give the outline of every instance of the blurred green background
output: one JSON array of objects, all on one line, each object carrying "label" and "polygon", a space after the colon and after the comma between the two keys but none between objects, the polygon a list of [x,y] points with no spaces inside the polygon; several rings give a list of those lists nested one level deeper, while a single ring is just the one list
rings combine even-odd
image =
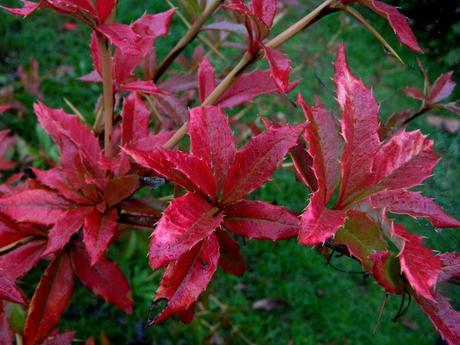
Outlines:
[{"label": "blurred green background", "polygon": [[[391,322],[400,305],[400,297],[389,297],[379,327],[375,328],[384,292],[373,280],[359,273],[343,273],[329,266],[319,254],[292,241],[277,243],[248,241],[242,250],[247,262],[247,272],[242,278],[235,278],[218,271],[197,309],[197,317],[187,326],[174,319],[145,330],[151,300],[161,274],[149,269],[146,258],[148,235],[134,230],[110,250],[110,256],[120,264],[132,284],[136,311],[131,317],[106,304],[79,285],[59,328],[77,330],[77,339],[84,339],[105,333],[112,344],[364,344],[436,344],[439,339],[431,324],[414,303],[397,322]],[[66,30],[64,24],[71,19],[41,10],[25,20],[0,12],[0,88],[13,84],[15,98],[26,105],[28,111],[20,116],[4,115],[0,118],[0,127],[11,129],[37,150],[51,150],[46,137],[36,126],[31,107],[36,98],[25,91],[17,81],[16,69],[21,64],[27,67],[32,57],[39,61],[43,101],[51,107],[63,107],[70,112],[64,101],[65,97],[90,119],[101,86],[79,82],[76,78],[91,71],[92,65],[89,53],[89,30],[80,24],[75,32]],[[382,120],[394,112],[406,109],[417,110],[418,103],[406,97],[401,91],[406,86],[423,87],[423,80],[415,59],[416,55],[399,45],[392,31],[381,18],[366,10],[359,9],[392,44],[405,62],[404,66],[395,61],[368,32],[355,21],[343,14],[333,14],[323,19],[285,45],[283,49],[293,61],[294,78],[302,80],[297,89],[287,97],[291,101],[299,91],[310,102],[316,94],[338,115],[332,78],[332,65],[337,44],[345,41],[352,71],[371,87],[380,106]],[[414,0],[410,1],[392,1],[414,20],[412,24],[426,53],[420,57],[433,81],[440,73],[452,70],[459,72],[460,60],[460,6],[457,1]],[[425,115],[410,125],[412,129],[419,128],[435,141],[436,150],[442,158],[433,177],[419,188],[423,193],[432,197],[452,215],[460,217],[457,198],[460,184],[460,136],[457,131],[450,131],[428,124]],[[295,179],[291,172],[283,170],[276,173],[275,178],[256,193],[253,197],[284,205],[299,213],[306,205],[309,191]],[[271,118],[287,118],[293,122],[302,120],[302,114],[283,97],[264,96],[258,98],[242,117],[243,123],[262,113]],[[460,236],[457,230],[436,231],[425,221],[402,217],[401,221],[412,231],[427,236],[426,244],[441,251],[460,250]],[[155,13],[169,8],[165,1],[120,0],[117,20],[127,24],[146,12]],[[321,1],[289,1],[294,5],[274,28],[278,32],[316,6]],[[156,44],[159,61],[165,56],[185,31],[183,23],[175,16],[168,38],[159,39]],[[360,271],[359,267],[346,257],[333,261],[341,270]],[[223,47],[222,52],[230,62],[240,54],[237,49]],[[211,60],[220,72],[230,63],[211,54]],[[455,120],[455,116],[437,111],[431,114]],[[197,41],[182,54],[190,57]],[[17,5],[16,1],[0,1],[5,5]],[[452,100],[460,98],[460,90],[456,90]],[[460,80],[457,72],[453,79]]]}]

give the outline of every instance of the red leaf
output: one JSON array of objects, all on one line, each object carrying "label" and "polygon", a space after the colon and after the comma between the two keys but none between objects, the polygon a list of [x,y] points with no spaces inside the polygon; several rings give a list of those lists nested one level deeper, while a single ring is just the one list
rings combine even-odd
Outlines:
[{"label": "red leaf", "polygon": [[373,155],[374,161],[372,169],[377,186],[374,189],[392,189],[409,188],[419,184],[432,175],[433,170],[439,160],[433,149],[433,142],[423,135],[417,130],[412,132],[400,132],[384,145]]},{"label": "red leaf", "polygon": [[351,255],[359,260],[366,271],[372,271],[375,262],[370,257],[376,252],[382,252],[388,249],[387,243],[383,238],[381,229],[378,223],[377,223],[365,213],[352,210],[347,213],[347,218],[344,225],[336,234],[334,239],[336,243],[346,245]]},{"label": "red leaf", "polygon": [[68,255],[64,253],[51,262],[45,271],[35,291],[30,304],[24,330],[25,345],[32,345],[39,344],[47,338],[50,332],[56,325],[59,321],[70,300],[73,290],[74,283],[72,267]]},{"label": "red leaf", "polygon": [[328,209],[324,204],[321,195],[316,192],[311,198],[309,204],[301,217],[301,223],[299,237],[299,242],[305,245],[311,246],[324,243],[328,238],[333,237],[340,228],[344,225],[347,215],[346,211]]},{"label": "red leaf", "polygon": [[277,50],[273,49],[263,46],[266,58],[269,64],[272,78],[274,79],[280,91],[287,94],[290,85],[289,80],[289,76],[291,68],[289,59],[283,54]]},{"label": "red leaf", "polygon": [[20,222],[29,222],[46,225],[52,225],[62,216],[70,205],[67,201],[59,196],[55,192],[39,189],[28,190],[0,199],[0,211],[3,213]]},{"label": "red leaf", "polygon": [[224,227],[228,230],[234,233],[251,239],[268,240],[274,241],[293,238],[297,236],[299,231],[299,219],[285,208],[260,201],[254,201],[244,200],[227,206],[223,209],[224,215]]},{"label": "red leaf", "polygon": [[438,293],[434,301],[432,300],[426,299],[420,296],[416,296],[416,299],[422,309],[430,319],[437,330],[445,341],[452,345],[460,344],[460,313],[452,308],[449,299]]},{"label": "red leaf", "polygon": [[233,275],[240,276],[244,273],[245,269],[245,262],[244,258],[240,255],[240,245],[228,235],[223,231],[219,230],[215,233],[219,243],[220,256],[219,259],[219,266],[226,272]]},{"label": "red leaf", "polygon": [[173,200],[164,212],[152,236],[150,245],[149,258],[150,264],[153,269],[157,269],[166,264],[177,259],[188,251],[199,242],[206,238],[219,227],[222,222],[223,214],[215,214],[219,211],[200,197],[192,193],[189,193],[181,197]]},{"label": "red leaf", "polygon": [[412,234],[406,231],[404,227],[398,224],[392,223],[392,232],[403,241],[403,245],[399,257],[402,271],[411,285],[418,294],[423,297],[433,301],[434,299],[433,291],[435,287],[441,271],[441,261],[439,256],[434,255],[432,251],[424,246],[421,237]]},{"label": "red leaf", "polygon": [[313,170],[313,159],[309,153],[308,153],[305,141],[304,142],[303,137],[289,152],[298,176],[300,180],[314,192],[318,190],[318,182],[316,178],[315,174]]},{"label": "red leaf", "polygon": [[304,124],[293,126],[288,126],[270,129],[265,132],[254,137],[247,143],[245,147],[237,152],[234,160],[228,174],[224,189],[223,202],[229,203],[243,199],[246,195],[262,186],[272,175],[279,164],[284,158],[289,150],[296,145],[298,137],[304,129]]},{"label": "red leaf", "polygon": [[218,192],[222,189],[230,167],[234,159],[236,149],[231,129],[227,117],[219,107],[211,106],[196,107],[190,111],[190,120],[188,129],[191,139],[191,153],[197,157],[208,163],[215,179]]},{"label": "red leaf", "polygon": [[10,301],[14,303],[25,304],[26,302],[23,296],[20,291],[19,291],[11,280],[5,276],[4,275],[2,270],[0,268],[0,301],[5,300]]},{"label": "red leaf", "polygon": [[253,14],[261,20],[268,28],[272,28],[274,18],[275,16],[277,7],[276,0],[252,0],[251,4],[252,6],[252,10]]},{"label": "red leaf", "polygon": [[80,246],[75,248],[71,255],[72,262],[75,273],[79,280],[93,292],[97,295],[101,296],[104,300],[118,307],[128,314],[132,314],[133,304],[129,283],[117,265],[103,256],[95,264],[91,266],[89,256],[83,247]]},{"label": "red leaf", "polygon": [[334,80],[336,84],[338,101],[343,112],[342,125],[342,133],[346,142],[345,149],[342,160],[342,174],[341,189],[338,204],[344,204],[351,201],[372,183],[372,178],[371,169],[374,156],[380,145],[378,133],[378,107],[373,96],[371,91],[366,88],[362,82],[351,74],[346,58],[344,45],[341,45],[338,52],[335,67],[335,75]]},{"label": "red leaf", "polygon": [[46,242],[42,240],[36,240],[17,247],[14,249],[0,256],[0,269],[4,275],[14,282],[27,274],[40,260],[43,252],[46,247]]},{"label": "red leaf", "polygon": [[141,47],[138,41],[142,38],[138,34],[134,32],[130,25],[123,24],[105,24],[97,27],[97,31],[106,37],[123,55],[127,56],[131,56],[136,59],[141,53]]},{"label": "red leaf", "polygon": [[372,273],[377,282],[388,292],[394,294],[402,294],[404,291],[404,283],[401,277],[401,270],[398,259],[394,255],[387,251],[383,252],[377,252],[370,256],[370,258],[374,263],[372,269]]},{"label": "red leaf", "polygon": [[269,70],[263,71],[260,70],[245,74],[238,78],[223,95],[219,100],[218,105],[222,108],[230,108],[250,102],[256,97],[260,95],[274,93],[278,91],[277,85],[272,78]]},{"label": "red leaf", "polygon": [[418,44],[416,39],[408,23],[408,19],[398,11],[396,7],[387,4],[380,1],[374,0],[342,0],[342,2],[358,2],[366,6],[380,15],[386,19],[392,28],[400,42],[409,48],[417,52],[423,52]]},{"label": "red leaf", "polygon": [[104,23],[106,19],[110,16],[116,6],[116,0],[97,0],[96,2],[97,10],[100,22]]},{"label": "red leaf", "polygon": [[156,94],[161,94],[164,92],[158,88],[152,81],[142,81],[138,80],[138,81],[131,82],[126,84],[121,87],[122,90],[140,92],[153,95]]},{"label": "red leaf", "polygon": [[[98,162],[102,155],[102,152],[98,140],[90,129],[86,125],[81,123],[77,116],[68,114],[61,109],[52,109],[47,107],[42,103],[35,103],[34,110],[38,120],[43,128],[52,138],[55,143],[59,146],[61,153],[62,164],[65,168],[67,162],[70,170],[74,170],[77,162],[71,162],[76,154],[82,162],[78,162],[81,166],[83,164],[85,170],[90,170],[96,176],[101,175],[101,171]],[[71,149],[72,154],[69,154],[69,140],[76,148]],[[79,173],[83,175],[82,171],[73,173]]]},{"label": "red leaf", "polygon": [[213,67],[209,61],[207,57],[205,57],[199,66],[198,73],[198,87],[200,100],[202,104],[206,99],[216,87],[216,83],[215,72]]},{"label": "red leaf", "polygon": [[432,104],[437,103],[442,100],[449,97],[455,88],[456,84],[452,79],[453,72],[451,70],[450,72],[443,74],[437,78],[432,87],[429,95],[428,102]]},{"label": "red leaf", "polygon": [[56,252],[64,248],[64,247],[70,240],[71,236],[81,229],[84,223],[85,218],[91,209],[88,207],[81,207],[67,210],[63,216],[56,221],[54,225],[50,230],[48,236],[49,241],[45,252],[43,256],[47,256]]},{"label": "red leaf", "polygon": [[443,211],[441,207],[436,204],[433,200],[422,195],[418,192],[414,192],[400,189],[400,190],[385,191],[372,195],[370,198],[371,205],[375,208],[383,208],[392,213],[409,215],[415,218],[420,217],[427,218],[436,228],[455,227],[460,227],[460,221],[457,220],[451,217]]},{"label": "red leaf", "polygon": [[126,199],[138,190],[140,185],[139,176],[135,175],[128,175],[120,177],[115,177],[109,181],[104,191],[104,199],[108,207],[112,207],[115,206],[125,199]]},{"label": "red leaf", "polygon": [[56,335],[51,338],[49,338],[40,345],[71,345],[73,340],[75,336],[75,331],[70,331],[72,332],[68,332],[61,334]]},{"label": "red leaf", "polygon": [[317,106],[311,106],[304,102],[300,94],[297,101],[303,110],[306,117],[309,122],[306,128],[306,139],[309,145],[309,153],[313,158],[313,167],[318,183],[319,192],[323,197],[324,205],[328,202],[338,186],[340,179],[340,159],[343,149],[343,144],[338,132],[338,125],[332,114],[325,109],[321,103],[317,102]]},{"label": "red leaf", "polygon": [[196,244],[191,250],[187,252],[177,261],[168,265],[155,296],[155,301],[166,299],[168,302],[166,307],[151,323],[157,323],[162,321],[174,314],[187,311],[192,304],[197,300],[199,296],[207,287],[218,266],[219,252],[219,248],[217,240],[213,233],[208,238]]},{"label": "red leaf", "polygon": [[24,7],[20,8],[13,8],[2,6],[0,6],[0,8],[1,8],[7,11],[12,14],[25,17],[29,15],[39,8],[40,6],[40,2],[34,2],[25,0],[21,0]]},{"label": "red leaf", "polygon": [[142,36],[157,37],[166,35],[168,33],[172,18],[175,12],[175,9],[170,9],[170,10],[152,15],[148,14],[145,14],[133,23],[132,26],[133,31]]},{"label": "red leaf", "polygon": [[[18,225],[13,221],[6,217],[7,216],[0,215],[0,248],[7,246],[25,237],[25,234],[20,231]],[[1,203],[1,198],[0,201]]]},{"label": "red leaf", "polygon": [[192,192],[203,193],[213,199],[216,197],[216,188],[213,175],[207,164],[202,160],[192,155],[181,152],[170,151],[162,149],[151,152],[144,152],[136,150],[125,150],[133,158],[135,162],[147,168],[152,169],[161,175]]},{"label": "red leaf", "polygon": [[161,114],[172,123],[170,124],[166,123],[169,121],[164,121],[162,129],[169,130],[176,129],[189,119],[188,118],[189,113],[188,109],[179,98],[171,94],[156,94],[152,97]]},{"label": "red leaf", "polygon": [[102,214],[94,208],[85,218],[84,227],[84,243],[91,259],[91,265],[95,265],[102,256],[108,247],[116,232],[117,220],[117,210],[112,208],[106,214]]},{"label": "red leaf", "polygon": [[420,89],[412,87],[406,87],[408,88],[404,88],[403,91],[405,94],[407,96],[414,99],[420,100],[424,101],[425,97],[424,93]]},{"label": "red leaf", "polygon": [[[83,176],[80,176],[80,179],[76,181],[73,179],[74,175],[70,174],[70,183],[69,180],[69,172],[66,168],[66,171],[58,167],[43,171],[37,169],[33,169],[33,171],[36,176],[36,178],[41,184],[54,190],[60,195],[61,195],[67,199],[79,204],[87,204],[91,201],[80,193],[77,189],[81,189],[79,185]],[[77,188],[74,186],[77,185]]]},{"label": "red leaf", "polygon": [[122,145],[126,145],[131,142],[135,142],[149,135],[150,111],[137,93],[133,91],[129,96],[125,98],[121,114],[122,118]]}]

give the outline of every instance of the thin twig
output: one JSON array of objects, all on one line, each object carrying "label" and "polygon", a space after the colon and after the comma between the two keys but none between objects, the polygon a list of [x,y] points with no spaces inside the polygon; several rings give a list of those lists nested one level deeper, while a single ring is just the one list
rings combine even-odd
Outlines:
[{"label": "thin twig", "polygon": [[[213,44],[209,39],[202,34],[201,33],[196,36],[209,48],[210,48],[212,52],[218,56],[223,60],[228,60]],[[186,18],[179,10],[175,10],[179,18],[184,24],[187,28],[189,31],[192,27],[192,25]],[[166,0],[170,6],[170,7],[174,8],[174,6],[171,2],[170,0]]]},{"label": "thin twig", "polygon": [[153,80],[157,82],[164,73],[169,67],[176,58],[185,48],[188,44],[196,38],[200,31],[203,25],[213,14],[218,8],[223,1],[224,0],[215,0],[207,7],[202,14],[195,22],[192,26],[182,38],[168,55],[162,63],[155,73]]},{"label": "thin twig", "polygon": [[100,34],[99,41],[99,45],[102,64],[103,84],[103,108],[104,130],[104,144],[105,154],[108,158],[112,156],[112,150],[113,112],[114,102],[113,85],[112,74],[111,59],[108,40]]}]

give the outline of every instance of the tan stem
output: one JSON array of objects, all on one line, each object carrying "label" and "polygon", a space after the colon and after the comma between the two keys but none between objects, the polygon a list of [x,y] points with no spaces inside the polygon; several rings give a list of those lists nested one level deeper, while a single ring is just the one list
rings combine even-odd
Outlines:
[{"label": "tan stem", "polygon": [[[206,99],[201,105],[214,105],[225,92],[231,86],[241,73],[253,63],[263,56],[263,51],[261,48],[258,53],[253,55],[246,53],[243,56],[240,61],[220,83]],[[327,10],[331,4],[335,2],[335,0],[326,0],[314,10],[267,43],[266,46],[272,48],[277,48],[316,21],[322,15],[323,11]],[[170,149],[177,145],[187,132],[188,122],[185,122],[167,142],[162,147]]]},{"label": "tan stem", "polygon": [[105,154],[108,158],[112,156],[112,142],[113,120],[114,95],[113,88],[112,68],[111,63],[111,57],[109,48],[109,44],[106,38],[100,35],[99,40],[100,53],[102,62],[103,92],[103,109],[104,131],[104,144]]},{"label": "tan stem", "polygon": [[153,78],[156,83],[173,62],[176,58],[185,48],[188,44],[196,38],[205,22],[217,9],[224,0],[214,0],[204,11],[200,17],[196,20],[192,26],[176,45],[173,49],[168,55],[162,63],[155,73],[154,78]]}]

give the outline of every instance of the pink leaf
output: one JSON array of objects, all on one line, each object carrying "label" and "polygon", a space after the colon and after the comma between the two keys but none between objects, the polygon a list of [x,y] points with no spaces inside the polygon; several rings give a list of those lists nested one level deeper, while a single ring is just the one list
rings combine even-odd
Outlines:
[{"label": "pink leaf", "polygon": [[415,218],[421,217],[426,218],[437,228],[456,227],[460,227],[460,221],[453,218],[443,211],[441,207],[436,204],[433,200],[422,195],[418,192],[414,192],[401,189],[399,190],[383,191],[373,195],[370,198],[371,205],[375,208],[383,208],[392,213],[409,215]]},{"label": "pink leaf", "polygon": [[102,214],[94,208],[86,217],[84,223],[84,243],[91,260],[91,265],[95,265],[102,256],[108,247],[115,234],[117,223],[117,213],[116,209],[110,209],[107,214]]},{"label": "pink leaf", "polygon": [[441,335],[443,339],[451,345],[460,344],[460,313],[453,309],[448,298],[444,297],[439,293],[435,296],[435,300],[426,299],[420,296],[416,296],[416,299],[422,309],[432,322],[436,329]]},{"label": "pink leaf", "polygon": [[372,169],[374,173],[374,178],[377,184],[376,189],[392,189],[409,188],[419,184],[432,175],[433,170],[439,160],[433,149],[433,142],[419,132],[420,131],[407,132],[404,131],[397,134],[391,140],[381,147],[379,151],[373,155],[374,163]]},{"label": "pink leaf", "polygon": [[432,251],[424,246],[421,237],[412,234],[406,231],[404,227],[398,224],[392,223],[392,233],[403,240],[403,246],[399,255],[400,262],[402,271],[417,294],[434,302],[433,291],[434,289],[441,271],[441,261],[439,256],[434,255]]},{"label": "pink leaf", "polygon": [[39,8],[40,6],[40,2],[34,2],[25,0],[21,0],[24,7],[20,8],[13,8],[2,6],[0,6],[0,8],[1,8],[7,11],[12,14],[25,17],[29,15]]},{"label": "pink leaf", "polygon": [[151,323],[157,323],[162,321],[174,314],[186,311],[196,302],[200,294],[205,290],[212,278],[218,266],[219,254],[219,248],[217,240],[213,233],[207,238],[200,242],[187,252],[177,261],[169,265],[166,270],[155,295],[155,301],[166,299],[168,303],[166,307]]},{"label": "pink leaf", "polygon": [[219,107],[211,106],[204,106],[195,108],[190,111],[189,133],[191,138],[191,153],[197,157],[208,163],[214,176],[218,191],[222,189],[229,169],[234,159],[236,149],[231,129],[227,117]]},{"label": "pink leaf", "polygon": [[5,345],[15,344],[14,343],[14,334],[10,327],[5,308],[6,304],[2,301],[0,301],[0,344]]},{"label": "pink leaf", "polygon": [[453,71],[443,74],[437,78],[432,87],[429,95],[428,102],[432,104],[436,103],[449,97],[455,88],[456,84],[452,79]]},{"label": "pink leaf", "polygon": [[226,229],[238,235],[252,239],[265,240],[270,240],[274,241],[293,238],[297,236],[299,231],[299,219],[292,213],[285,208],[260,201],[253,201],[245,200],[226,206],[223,210],[225,215],[223,224]]},{"label": "pink leaf", "polygon": [[205,57],[199,66],[198,73],[198,88],[199,92],[200,100],[203,103],[206,99],[216,87],[216,83],[215,72],[213,67],[207,57]]},{"label": "pink leaf", "polygon": [[72,263],[76,275],[81,282],[97,295],[101,297],[106,301],[116,306],[128,314],[132,314],[133,304],[132,298],[130,297],[131,291],[129,283],[117,265],[103,256],[99,259],[97,263],[93,265],[90,264],[90,259],[85,249],[77,245],[71,255]]},{"label": "pink leaf", "polygon": [[405,94],[407,96],[414,99],[421,100],[423,101],[425,98],[424,92],[419,89],[414,87],[406,87],[408,88],[404,88],[403,91]]},{"label": "pink leaf", "polygon": [[460,253],[447,253],[440,255],[441,260],[442,270],[438,280],[438,284],[448,282],[458,282],[460,279]]},{"label": "pink leaf", "polygon": [[2,114],[11,109],[14,107],[12,104],[3,104],[1,105],[0,106],[0,114]]},{"label": "pink leaf", "polygon": [[380,145],[378,133],[378,107],[373,96],[371,91],[366,88],[362,82],[351,74],[346,58],[345,51],[345,47],[341,45],[338,52],[335,67],[335,75],[334,80],[336,84],[338,102],[343,111],[342,120],[342,133],[346,142],[345,149],[342,160],[342,174],[341,189],[339,199],[339,204],[343,204],[351,201],[372,183],[371,167],[374,156]]},{"label": "pink leaf", "polygon": [[321,195],[316,192],[311,198],[309,204],[301,217],[301,221],[299,237],[299,242],[305,245],[311,246],[324,243],[327,239],[333,237],[340,228],[344,225],[347,215],[346,211],[328,209],[324,204]]},{"label": "pink leaf", "polygon": [[296,145],[298,137],[304,129],[304,124],[283,127],[270,129],[265,132],[254,137],[248,142],[244,148],[238,151],[228,174],[223,193],[223,202],[229,203],[243,199],[246,195],[262,186],[270,177],[292,147]]},{"label": "pink leaf", "polygon": [[149,258],[150,264],[153,269],[157,269],[166,264],[177,259],[188,251],[199,242],[206,238],[219,227],[222,222],[223,214],[215,214],[219,211],[200,197],[192,193],[187,194],[174,200],[163,213],[162,217],[153,233],[150,245]]},{"label": "pink leaf", "polygon": [[306,128],[306,137],[309,147],[309,153],[313,158],[313,167],[318,183],[319,192],[323,197],[323,202],[326,204],[332,196],[338,186],[340,179],[340,159],[343,149],[343,144],[338,132],[338,125],[331,113],[326,110],[322,104],[318,102],[316,106],[311,106],[304,102],[300,94],[297,101],[303,110],[306,117],[309,122]]},{"label": "pink leaf", "polygon": [[285,55],[278,51],[267,47],[263,46],[266,58],[269,64],[272,78],[274,79],[280,91],[284,93],[288,92],[290,84],[289,81],[289,76],[291,68],[289,59]]}]

